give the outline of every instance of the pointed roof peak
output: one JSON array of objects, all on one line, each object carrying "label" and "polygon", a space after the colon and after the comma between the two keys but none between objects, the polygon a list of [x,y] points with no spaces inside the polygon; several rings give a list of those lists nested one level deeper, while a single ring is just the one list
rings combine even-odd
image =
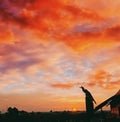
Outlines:
[{"label": "pointed roof peak", "polygon": [[117,93],[116,94],[116,95],[120,95],[120,88]]}]

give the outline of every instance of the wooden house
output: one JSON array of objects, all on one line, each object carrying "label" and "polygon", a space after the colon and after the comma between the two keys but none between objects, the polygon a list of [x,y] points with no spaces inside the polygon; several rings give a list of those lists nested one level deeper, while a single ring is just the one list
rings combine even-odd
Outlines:
[{"label": "wooden house", "polygon": [[113,99],[110,103],[111,113],[113,114],[118,118],[120,118],[120,90],[119,90]]},{"label": "wooden house", "polygon": [[101,108],[107,105],[110,105],[111,113],[117,117],[118,118],[120,118],[120,89],[116,94],[106,100],[97,106],[96,106],[94,110],[95,112],[99,110],[99,109],[103,109]]}]

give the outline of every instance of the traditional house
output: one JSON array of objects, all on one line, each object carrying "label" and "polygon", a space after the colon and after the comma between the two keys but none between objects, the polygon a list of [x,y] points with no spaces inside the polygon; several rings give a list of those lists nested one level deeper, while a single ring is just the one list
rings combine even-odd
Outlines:
[{"label": "traditional house", "polygon": [[111,111],[111,113],[117,117],[118,118],[120,118],[120,89],[115,95],[109,98],[97,106],[96,107],[94,110],[95,112],[100,109],[103,109],[101,108],[107,105],[110,105]]},{"label": "traditional house", "polygon": [[120,118],[120,89],[110,103],[111,113],[113,114],[118,118]]}]

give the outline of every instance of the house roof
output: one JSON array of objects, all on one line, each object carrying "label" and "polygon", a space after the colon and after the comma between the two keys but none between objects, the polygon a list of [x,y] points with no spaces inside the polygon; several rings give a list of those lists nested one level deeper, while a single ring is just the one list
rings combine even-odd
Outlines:
[{"label": "house roof", "polygon": [[96,106],[94,110],[95,112],[103,107],[107,105],[110,105],[111,107],[112,108],[118,106],[116,105],[120,105],[120,89],[116,94],[106,100],[97,106]]},{"label": "house roof", "polygon": [[116,94],[116,95],[120,95],[120,89]]},{"label": "house roof", "polygon": [[111,108],[115,107],[119,105],[120,105],[120,89],[116,94],[112,101],[110,103]]}]

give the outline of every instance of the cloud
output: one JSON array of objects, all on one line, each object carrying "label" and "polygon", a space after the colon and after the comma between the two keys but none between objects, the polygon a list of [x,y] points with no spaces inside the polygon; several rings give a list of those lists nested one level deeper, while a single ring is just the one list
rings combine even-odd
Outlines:
[{"label": "cloud", "polygon": [[74,87],[74,84],[72,83],[51,83],[50,86],[54,88],[63,89],[70,89]]},{"label": "cloud", "polygon": [[[11,91],[11,93],[16,93],[14,92],[20,93],[33,92],[45,87],[46,85],[47,87],[50,82],[58,81],[56,80],[66,82],[66,80],[73,79],[76,77],[77,80],[79,78],[75,76],[75,72],[78,73],[79,69],[74,69],[75,64],[75,60],[77,59],[72,59],[72,52],[64,45],[60,43],[57,43],[54,41],[44,43],[42,42],[35,42],[32,40],[22,40],[17,42],[13,44],[4,44],[0,45],[1,50],[0,51],[0,55],[1,55],[0,59],[0,64],[1,88],[1,92],[7,92]],[[65,51],[61,52],[61,49]],[[67,89],[67,85],[65,83],[66,87]],[[72,66],[71,68],[69,67]],[[17,82],[20,81],[19,83]]]},{"label": "cloud", "polygon": [[[7,70],[14,69],[25,69],[27,67],[32,65],[33,64],[40,62],[42,62],[43,59],[41,58],[35,57],[34,53],[33,55],[33,50],[35,50],[35,48],[32,50],[31,51],[31,47],[34,47],[34,46],[31,45],[33,44],[30,44],[30,41],[28,45],[27,41],[21,41],[21,42],[10,45],[8,44],[2,45],[0,46],[1,48],[0,55],[1,53],[1,58],[0,71],[2,72],[6,72]],[[41,51],[43,47],[42,46],[41,44]],[[37,54],[37,51],[36,52]]]},{"label": "cloud", "polygon": [[[77,20],[83,19],[82,21],[86,19],[94,20],[96,21],[101,20],[101,16],[100,18],[98,14],[93,11],[78,7],[73,6],[68,4],[66,4],[62,1],[57,0],[54,2],[53,0],[45,1],[35,1],[27,0],[26,2],[24,1],[18,1],[20,2],[12,1],[5,3],[7,2],[2,2],[0,7],[1,11],[1,13],[0,14],[4,22],[6,22],[10,24],[14,24],[23,27],[21,28],[28,29],[28,27],[31,31],[33,29],[37,30],[36,29],[42,32],[44,31],[44,33],[52,33],[57,30],[62,30],[71,26],[74,24],[73,20]],[[53,33],[52,37],[54,35]]]},{"label": "cloud", "polygon": [[[3,20],[1,20],[4,24],[6,21],[9,25],[16,26],[20,27],[22,30],[33,31],[35,35],[36,33],[40,39],[41,38],[42,38],[46,40],[51,39],[55,39],[64,43],[72,47],[78,45],[78,42],[88,40],[88,39],[97,41],[96,40],[97,37],[101,41],[104,37],[104,30],[106,34],[107,33],[104,29],[109,28],[109,25],[112,20],[109,19],[101,16],[95,11],[91,9],[75,5],[74,3],[72,6],[71,2],[66,2],[57,0],[55,3],[53,0],[47,1],[28,0],[26,1],[16,1],[12,0],[14,1],[1,2],[1,6],[0,4],[1,11],[0,15]],[[110,23],[107,25],[105,25],[105,22]],[[79,37],[80,41],[78,39]]]},{"label": "cloud", "polygon": [[[115,1],[117,2],[114,2],[110,0],[108,4],[108,1],[101,0],[99,1],[94,0],[90,1],[89,0],[85,0],[82,2],[78,1],[80,0],[75,0],[75,5],[77,5],[88,8],[92,9],[96,11],[100,14],[104,16],[109,17],[118,16],[119,14],[119,9],[120,1],[118,0]],[[73,2],[72,0],[71,4]]]},{"label": "cloud", "polygon": [[120,25],[114,25],[116,26],[109,27],[106,31],[106,35],[111,38],[116,39],[114,40],[119,41],[120,39],[120,33],[119,35],[120,31]]},{"label": "cloud", "polygon": [[99,70],[99,71],[95,73],[95,74],[90,76],[89,79],[90,83],[89,81],[87,85],[91,87],[96,87],[94,86],[100,87],[106,90],[115,89],[119,88],[119,83],[120,79],[116,77],[117,76],[103,70]]},{"label": "cloud", "polygon": [[120,80],[116,81],[110,82],[104,87],[108,90],[117,89],[119,90]]},{"label": "cloud", "polygon": [[4,43],[2,44],[6,43],[4,44],[10,44],[14,43],[15,39],[14,33],[9,29],[5,29],[2,27],[1,26],[0,33],[0,43]]}]

